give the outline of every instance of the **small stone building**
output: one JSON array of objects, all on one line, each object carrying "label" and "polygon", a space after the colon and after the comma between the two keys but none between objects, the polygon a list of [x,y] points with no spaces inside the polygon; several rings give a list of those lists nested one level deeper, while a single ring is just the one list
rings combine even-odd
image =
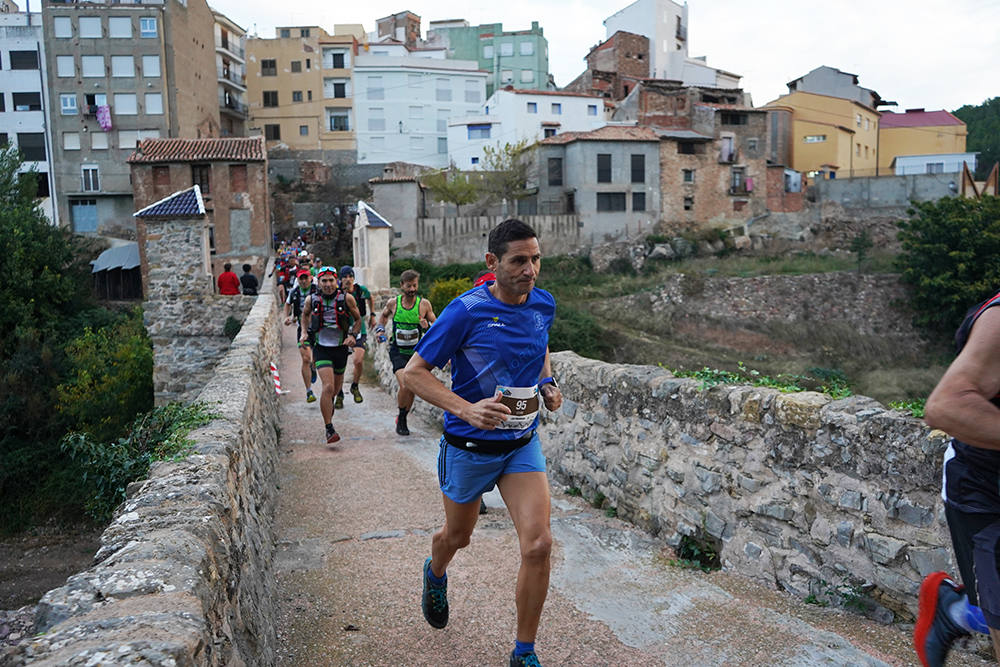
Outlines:
[{"label": "small stone building", "polygon": [[[144,139],[128,160],[131,167],[133,194],[136,209],[142,209],[172,193],[198,185],[204,202],[209,260],[209,270],[214,279],[222,272],[224,263],[231,263],[238,274],[242,264],[250,264],[254,273],[260,278],[272,251],[272,235],[267,186],[267,155],[262,137],[233,138],[178,139]],[[142,217],[137,217],[137,234],[143,265],[143,288],[148,287],[148,264],[145,257],[145,230]]]}]

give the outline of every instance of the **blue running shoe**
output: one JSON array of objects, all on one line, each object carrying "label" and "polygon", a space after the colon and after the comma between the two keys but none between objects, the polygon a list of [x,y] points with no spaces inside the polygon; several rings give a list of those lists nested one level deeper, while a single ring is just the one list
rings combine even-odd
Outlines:
[{"label": "blue running shoe", "polygon": [[514,652],[511,653],[509,663],[510,667],[541,667],[540,663],[534,651],[520,656],[515,656]]},{"label": "blue running shoe", "polygon": [[317,382],[318,376],[316,368],[314,364],[310,367],[311,373],[311,384],[315,384]]},{"label": "blue running shoe", "polygon": [[963,588],[950,579],[945,572],[936,572],[927,576],[920,587],[918,619],[914,631],[914,645],[921,663],[925,667],[943,667],[952,644],[958,639],[970,635],[967,631],[956,624],[950,617],[948,611],[954,603],[962,600],[964,596]]},{"label": "blue running shoe", "polygon": [[428,575],[430,570],[431,559],[429,556],[424,563],[423,574],[422,612],[426,620],[432,627],[440,629],[447,625],[448,619],[447,582],[440,585],[431,582]]}]

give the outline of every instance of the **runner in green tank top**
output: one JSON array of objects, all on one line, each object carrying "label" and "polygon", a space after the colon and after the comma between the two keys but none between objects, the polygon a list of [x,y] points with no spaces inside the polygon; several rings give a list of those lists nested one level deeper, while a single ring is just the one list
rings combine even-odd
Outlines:
[{"label": "runner in green tank top", "polygon": [[417,296],[420,274],[413,270],[405,270],[401,276],[400,283],[402,294],[388,301],[379,315],[375,329],[379,342],[386,342],[387,338],[385,326],[389,321],[393,322],[392,339],[389,346],[389,355],[399,387],[397,398],[399,413],[396,422],[396,432],[400,435],[409,435],[406,417],[413,404],[414,394],[407,389],[402,379],[402,371],[411,357],[414,349],[423,332],[435,321],[436,317],[429,301]]}]

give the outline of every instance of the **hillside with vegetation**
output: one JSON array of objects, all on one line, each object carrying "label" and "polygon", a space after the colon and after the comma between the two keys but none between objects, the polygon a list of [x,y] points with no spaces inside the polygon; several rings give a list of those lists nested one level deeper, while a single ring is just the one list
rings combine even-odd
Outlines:
[{"label": "hillside with vegetation", "polygon": [[966,104],[952,113],[966,123],[968,132],[966,150],[970,152],[979,152],[978,164],[975,176],[979,181],[985,179],[993,165],[1000,161],[1000,97],[993,97],[976,106]]}]

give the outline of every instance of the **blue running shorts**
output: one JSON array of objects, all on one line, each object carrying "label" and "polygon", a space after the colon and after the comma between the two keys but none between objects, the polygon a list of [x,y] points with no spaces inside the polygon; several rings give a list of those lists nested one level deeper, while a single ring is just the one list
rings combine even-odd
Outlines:
[{"label": "blue running shorts", "polygon": [[439,445],[438,470],[439,485],[444,495],[459,504],[478,502],[480,496],[494,488],[499,478],[504,474],[526,472],[546,472],[546,464],[537,432],[528,443],[506,454],[486,454],[469,451],[450,445],[442,438]]}]

